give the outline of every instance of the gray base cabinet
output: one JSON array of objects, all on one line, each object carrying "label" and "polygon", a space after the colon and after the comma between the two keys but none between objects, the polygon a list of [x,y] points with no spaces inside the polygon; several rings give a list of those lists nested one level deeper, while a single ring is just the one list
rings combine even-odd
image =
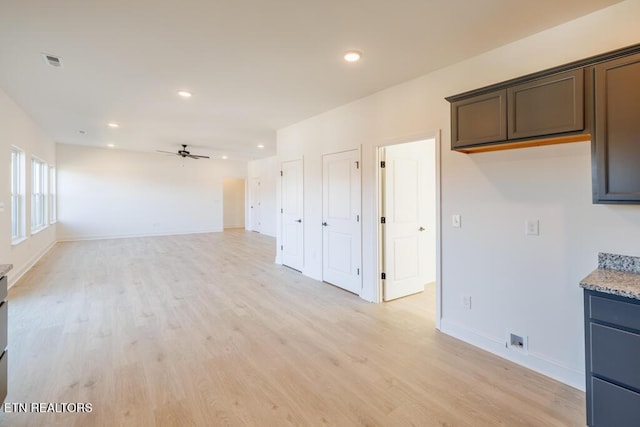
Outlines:
[{"label": "gray base cabinet", "polygon": [[586,361],[587,426],[592,427],[637,427],[640,423],[640,300],[585,290],[584,297]]},{"label": "gray base cabinet", "polygon": [[8,301],[6,300],[7,294],[7,277],[0,277],[0,402],[4,402],[7,396],[8,364],[8,353],[7,349],[8,339]]}]

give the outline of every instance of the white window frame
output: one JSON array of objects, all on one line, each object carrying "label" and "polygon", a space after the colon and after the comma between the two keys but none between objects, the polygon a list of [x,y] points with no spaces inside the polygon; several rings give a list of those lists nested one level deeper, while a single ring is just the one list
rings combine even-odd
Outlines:
[{"label": "white window frame", "polygon": [[26,240],[25,223],[25,175],[25,151],[12,145],[11,150],[11,231],[12,245],[16,245]]},{"label": "white window frame", "polygon": [[49,223],[54,225],[57,221],[57,182],[56,167],[52,165],[49,169]]},{"label": "white window frame", "polygon": [[31,164],[32,168],[31,173],[31,234],[34,234],[48,227],[49,223],[48,212],[48,168],[46,162],[34,156],[33,155]]}]

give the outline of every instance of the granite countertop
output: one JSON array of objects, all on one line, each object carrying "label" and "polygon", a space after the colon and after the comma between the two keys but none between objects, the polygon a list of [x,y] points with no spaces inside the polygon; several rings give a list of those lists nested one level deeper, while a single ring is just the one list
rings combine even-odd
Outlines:
[{"label": "granite countertop", "polygon": [[586,277],[580,282],[580,286],[585,289],[631,298],[640,299],[640,257],[627,256],[605,253],[598,254],[598,268]]},{"label": "granite countertop", "polygon": [[0,277],[2,277],[6,275],[13,267],[13,265],[11,264],[0,264]]}]

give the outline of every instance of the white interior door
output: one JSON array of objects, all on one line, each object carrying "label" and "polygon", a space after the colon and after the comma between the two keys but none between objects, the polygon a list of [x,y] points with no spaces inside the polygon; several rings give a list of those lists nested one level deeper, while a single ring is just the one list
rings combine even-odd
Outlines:
[{"label": "white interior door", "polygon": [[[382,150],[385,164],[382,170],[383,214],[385,221],[383,227],[383,270],[385,274],[383,296],[385,301],[424,291],[425,284],[435,280],[435,150],[429,151],[430,147],[425,140],[386,147]],[[432,157],[434,164],[429,164]],[[433,201],[429,196],[433,193]]]},{"label": "white interior door", "polygon": [[282,264],[297,270],[301,271],[303,267],[303,183],[303,163],[301,159],[293,161],[283,162],[281,170],[282,172],[281,182],[282,206],[281,214],[282,218]]},{"label": "white interior door", "polygon": [[252,231],[260,232],[260,178],[251,178],[250,199],[250,204],[251,226]]},{"label": "white interior door", "polygon": [[361,235],[360,216],[361,200],[360,157],[359,150],[323,155],[323,280],[337,286],[354,293],[359,294],[362,285],[360,272],[361,262]]}]

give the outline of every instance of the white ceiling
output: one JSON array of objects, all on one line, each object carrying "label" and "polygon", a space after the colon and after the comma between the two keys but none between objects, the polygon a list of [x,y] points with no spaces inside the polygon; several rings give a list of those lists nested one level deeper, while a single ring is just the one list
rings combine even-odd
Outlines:
[{"label": "white ceiling", "polygon": [[[242,159],[260,158],[275,154],[275,130],[445,66],[618,2],[614,0],[322,0],[211,0],[207,1],[129,0],[90,1],[84,0],[0,0],[0,85],[56,142],[105,147],[109,142],[124,150],[177,150],[182,142],[190,145],[193,152]],[[350,48],[364,52],[361,62],[349,65],[341,57]],[[41,56],[42,52],[62,57],[62,69],[50,68]],[[175,95],[179,89],[191,90],[195,95],[187,101]],[[119,122],[120,129],[107,128],[107,122]]]}]

